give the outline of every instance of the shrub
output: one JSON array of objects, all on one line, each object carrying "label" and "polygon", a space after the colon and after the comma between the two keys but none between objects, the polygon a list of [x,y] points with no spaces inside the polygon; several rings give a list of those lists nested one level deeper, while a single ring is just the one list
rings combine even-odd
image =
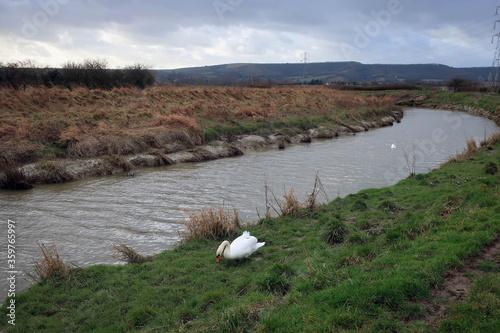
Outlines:
[{"label": "shrub", "polygon": [[342,243],[348,233],[348,229],[346,225],[343,221],[336,219],[330,219],[323,228],[322,233],[322,237],[327,243],[332,245]]}]

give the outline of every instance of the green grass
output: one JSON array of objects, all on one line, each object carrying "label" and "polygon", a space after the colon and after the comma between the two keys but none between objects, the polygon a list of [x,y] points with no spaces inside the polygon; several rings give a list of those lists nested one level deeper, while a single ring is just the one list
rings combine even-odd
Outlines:
[{"label": "green grass", "polygon": [[485,276],[478,279],[468,298],[467,302],[455,304],[451,307],[449,317],[440,324],[439,332],[500,332],[500,274],[498,274]]},{"label": "green grass", "polygon": [[424,103],[428,104],[449,105],[456,107],[466,106],[472,108],[482,109],[486,110],[490,112],[498,112],[498,104],[500,96],[497,94],[481,94],[469,92],[440,92],[436,93],[431,93],[429,99]]},{"label": "green grass", "polygon": [[223,138],[224,136],[252,134],[265,135],[279,134],[286,135],[293,135],[320,126],[333,126],[337,125],[330,115],[325,115],[323,116],[310,116],[285,118],[279,121],[271,121],[265,120],[249,122],[242,122],[237,124],[209,125],[205,129],[207,141],[217,140]]},{"label": "green grass", "polygon": [[[500,176],[483,173],[483,166],[489,162],[500,163],[500,143],[491,150],[484,150],[465,162],[453,163],[439,170],[404,180],[389,188],[364,190],[321,206],[316,212],[304,211],[301,218],[266,218],[247,230],[267,244],[246,260],[215,262],[215,252],[220,242],[204,239],[181,245],[173,250],[160,253],[152,261],[139,265],[112,267],[99,265],[83,269],[73,269],[67,278],[52,279],[36,285],[16,297],[16,326],[9,326],[4,318],[0,324],[0,329],[15,332],[120,332],[137,331],[160,332],[182,331],[217,332],[324,332],[328,331],[391,332],[430,332],[423,301],[432,297],[434,289],[444,287],[449,271],[463,269],[470,260],[499,237],[500,231]],[[464,302],[451,305],[448,315],[434,330],[442,332],[496,332],[499,327],[499,272],[494,263],[483,262],[478,266],[485,274],[475,277],[476,284]],[[0,311],[0,317],[7,318],[7,301]]]}]

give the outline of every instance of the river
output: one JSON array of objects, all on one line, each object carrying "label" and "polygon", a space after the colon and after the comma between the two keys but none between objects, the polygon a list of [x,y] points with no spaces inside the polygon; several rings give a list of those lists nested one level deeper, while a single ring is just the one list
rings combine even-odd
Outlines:
[{"label": "river", "polygon": [[[96,178],[70,183],[51,185],[40,185],[29,191],[0,191],[1,233],[3,238],[0,265],[3,272],[11,271],[13,267],[7,267],[7,239],[8,221],[15,222],[15,250],[16,290],[21,291],[32,283],[25,273],[33,271],[34,260],[40,260],[39,242],[48,246],[55,244],[62,259],[81,267],[97,264],[119,264],[113,256],[113,244],[123,243],[144,254],[154,254],[172,248],[177,243],[187,217],[185,210],[196,211],[203,207],[233,206],[245,222],[252,223],[265,214],[265,185],[269,186],[279,199],[291,188],[302,202],[312,190],[316,175],[320,178],[326,192],[317,196],[323,202],[368,188],[377,188],[391,185],[408,176],[415,155],[415,173],[424,173],[437,167],[451,156],[465,149],[467,136],[479,142],[499,129],[491,120],[464,113],[422,109],[407,109],[401,123],[388,127],[326,140],[316,140],[308,144],[294,144],[281,151],[275,147],[253,150],[241,156],[200,163],[182,164],[137,170],[135,177],[113,176]],[[2,302],[6,296],[8,287],[6,279],[1,278]],[[394,142],[396,149],[390,148]]]}]

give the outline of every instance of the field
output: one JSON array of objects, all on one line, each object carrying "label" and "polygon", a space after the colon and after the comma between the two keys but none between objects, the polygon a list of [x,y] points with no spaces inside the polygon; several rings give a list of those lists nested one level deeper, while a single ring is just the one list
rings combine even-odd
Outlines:
[{"label": "field", "polygon": [[[242,231],[231,213],[220,209],[192,214],[192,220],[206,216],[224,217],[224,223],[234,224],[237,230],[230,229],[181,244],[173,250],[160,253],[150,261],[117,267],[97,266],[69,270],[63,267],[16,297],[16,326],[7,325],[4,318],[0,327],[10,332],[48,331],[55,332],[93,331],[98,332],[279,332],[498,332],[500,327],[500,278],[499,259],[500,211],[499,188],[500,145],[498,135],[478,151],[474,148],[438,170],[406,179],[388,188],[364,190],[321,206],[311,204],[300,205],[289,192],[279,218],[266,217],[247,230],[267,244],[246,260],[215,262],[215,252],[225,233],[230,241]],[[8,300],[0,310],[1,317],[6,318]]]}]

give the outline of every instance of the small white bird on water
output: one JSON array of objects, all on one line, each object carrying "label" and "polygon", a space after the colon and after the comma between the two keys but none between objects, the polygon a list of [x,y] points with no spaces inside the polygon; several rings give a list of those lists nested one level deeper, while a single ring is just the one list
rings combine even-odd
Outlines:
[{"label": "small white bird on water", "polygon": [[222,253],[226,259],[237,259],[246,258],[254,252],[261,247],[265,245],[265,242],[258,243],[258,241],[256,237],[250,235],[249,231],[244,231],[242,235],[237,238],[231,243],[226,240],[222,242],[218,248],[216,253],[217,257],[217,262],[219,262]]},{"label": "small white bird on water", "polygon": [[396,144],[394,141],[391,146],[391,149],[396,149]]}]

